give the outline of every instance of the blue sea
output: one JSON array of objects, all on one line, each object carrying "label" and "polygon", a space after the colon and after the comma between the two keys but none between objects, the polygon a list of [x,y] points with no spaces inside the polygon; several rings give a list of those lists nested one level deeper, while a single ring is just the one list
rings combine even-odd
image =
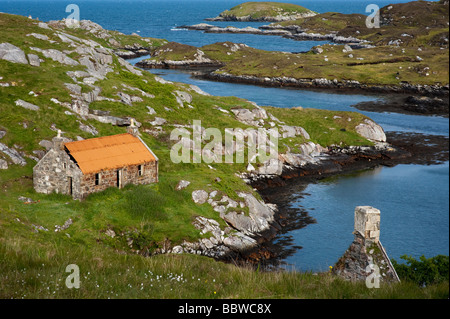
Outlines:
[{"label": "blue sea", "polygon": [[[299,190],[300,198],[294,199],[288,204],[303,209],[317,222],[290,232],[294,245],[303,247],[285,260],[293,269],[318,271],[325,270],[343,254],[352,241],[354,206],[369,205],[381,209],[381,240],[390,257],[399,260],[400,256],[406,254],[417,258],[423,255],[430,257],[440,254],[449,255],[449,162],[438,165],[400,165],[390,168],[384,167],[339,177],[309,185],[305,190]],[[265,50],[294,52],[307,51],[313,46],[323,43],[315,41],[295,41],[277,36],[269,36],[238,34],[212,34],[176,29],[177,26],[203,23],[205,18],[217,16],[220,12],[245,1],[239,0],[129,0],[125,1],[111,0],[43,0],[39,1],[23,0],[0,0],[0,11],[38,18],[42,21],[59,20],[68,17],[67,5],[74,3],[80,8],[80,18],[94,21],[107,29],[116,30],[126,34],[137,33],[143,36],[154,37],[196,46],[201,46],[217,42],[230,41]],[[263,105],[282,107],[300,106],[336,110],[358,111],[352,106],[359,102],[384,99],[380,94],[339,94],[335,92],[277,88],[266,88],[250,85],[214,82],[193,78],[190,73],[176,70],[151,70],[168,80],[194,84],[213,95],[242,97]],[[400,131],[449,136],[449,122],[446,118],[435,116],[408,115],[393,113],[362,112],[376,121],[387,131]],[[344,0],[295,0],[288,2],[301,5],[320,13],[327,12],[356,13],[366,14],[366,6],[372,3],[382,7],[392,3],[409,2],[405,0]],[[264,23],[206,22],[222,26],[257,27]]]}]

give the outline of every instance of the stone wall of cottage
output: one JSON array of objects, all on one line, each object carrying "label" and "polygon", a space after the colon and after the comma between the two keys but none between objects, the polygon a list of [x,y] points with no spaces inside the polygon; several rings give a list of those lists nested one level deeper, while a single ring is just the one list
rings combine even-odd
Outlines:
[{"label": "stone wall of cottage", "polygon": [[[133,165],[124,167],[120,169],[103,170],[99,172],[87,174],[83,175],[80,181],[80,196],[75,199],[86,198],[90,193],[103,191],[110,187],[118,187],[117,172],[120,171],[120,180],[121,182],[119,186],[121,188],[128,184],[148,184],[158,182],[158,162],[150,162],[148,163],[142,164],[142,175],[139,175],[139,165]],[[96,185],[97,175],[98,173],[98,185]]]},{"label": "stone wall of cottage", "polygon": [[71,159],[66,152],[58,150],[51,149],[33,169],[33,179],[34,189],[38,192],[47,194],[56,193],[72,195],[79,192],[79,181],[81,176],[81,172],[76,164]]}]

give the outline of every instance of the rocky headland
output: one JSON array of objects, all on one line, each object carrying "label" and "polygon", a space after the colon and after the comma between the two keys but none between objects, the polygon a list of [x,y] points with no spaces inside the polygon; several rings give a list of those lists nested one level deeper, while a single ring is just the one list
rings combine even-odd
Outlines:
[{"label": "rocky headland", "polygon": [[296,20],[301,18],[315,16],[316,13],[301,6],[287,3],[267,2],[247,2],[236,6],[219,14],[219,16],[212,18],[206,18],[205,21],[235,21],[248,22],[261,21],[276,22]]}]

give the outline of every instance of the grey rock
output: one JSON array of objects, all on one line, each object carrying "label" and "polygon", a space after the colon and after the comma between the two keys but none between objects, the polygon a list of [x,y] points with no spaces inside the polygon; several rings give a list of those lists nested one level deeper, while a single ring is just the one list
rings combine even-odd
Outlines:
[{"label": "grey rock", "polygon": [[0,59],[1,59],[14,63],[28,64],[25,54],[21,49],[11,44],[7,43],[1,43],[0,46]]},{"label": "grey rock", "polygon": [[372,121],[368,119],[365,119],[364,122],[356,126],[355,129],[358,134],[369,140],[374,141],[382,142],[386,142],[386,136],[382,127]]},{"label": "grey rock", "polygon": [[26,161],[25,160],[15,149],[7,147],[5,144],[1,143],[0,144],[0,151],[9,156],[14,164],[18,164],[22,166],[24,166],[26,165]]},{"label": "grey rock", "polygon": [[0,159],[0,169],[8,169],[8,164],[6,160],[2,159]]},{"label": "grey rock", "polygon": [[45,50],[41,50],[44,55],[44,56],[62,64],[66,65],[73,66],[79,65],[80,64],[76,61],[72,59],[65,54],[58,50],[54,49],[49,49]]},{"label": "grey rock", "polygon": [[71,226],[73,222],[71,218],[70,218],[62,225],[63,226],[55,225],[55,230],[53,231],[58,232],[65,230],[70,227],[70,224]]},{"label": "grey rock", "polygon": [[33,66],[40,67],[40,60],[39,56],[38,56],[34,54],[29,54],[27,55],[30,65]]},{"label": "grey rock", "polygon": [[255,114],[249,110],[247,109],[231,109],[231,110],[235,115],[238,121],[244,122],[253,121],[255,117]]},{"label": "grey rock", "polygon": [[39,145],[45,148],[46,148],[47,151],[51,149],[53,147],[53,143],[51,141],[47,140],[41,140],[39,143]]},{"label": "grey rock", "polygon": [[323,53],[323,49],[320,47],[316,47],[311,50],[316,54],[320,54]]},{"label": "grey rock", "polygon": [[146,106],[148,110],[147,114],[151,115],[156,114],[156,112],[152,107],[148,106]]},{"label": "grey rock", "polygon": [[195,85],[190,85],[190,88],[195,92],[201,95],[208,96],[210,96],[210,94],[204,91],[197,86]]},{"label": "grey rock", "polygon": [[120,92],[117,94],[120,98],[122,103],[126,104],[130,106],[135,102],[142,102],[143,100],[143,99],[137,96],[130,96],[130,95],[123,92]]},{"label": "grey rock", "polygon": [[191,103],[192,101],[192,97],[189,93],[182,91],[180,91],[176,90],[175,93],[183,102]]},{"label": "grey rock", "polygon": [[189,185],[190,185],[190,182],[186,180],[180,180],[177,184],[175,188],[175,190],[179,191],[180,190],[184,189],[185,188]]},{"label": "grey rock", "polygon": [[180,254],[184,253],[184,251],[183,247],[178,245],[179,246],[174,246],[172,249],[172,253],[175,254]]},{"label": "grey rock", "polygon": [[235,236],[230,236],[225,238],[223,242],[226,246],[234,250],[240,251],[251,248],[256,246],[257,244],[256,240],[252,239],[252,238],[242,234],[238,232]]},{"label": "grey rock", "polygon": [[64,84],[73,94],[80,95],[81,95],[82,90],[81,86],[80,86],[77,84],[66,83]]},{"label": "grey rock", "polygon": [[194,202],[194,203],[199,204],[204,204],[207,200],[209,195],[206,191],[202,190],[196,190],[192,192],[192,198]]},{"label": "grey rock", "polygon": [[282,172],[283,166],[282,162],[277,159],[273,158],[272,158],[267,161],[263,163],[263,165],[258,168],[258,170],[259,174],[264,175],[280,175]]},{"label": "grey rock", "polygon": [[48,25],[48,24],[43,22],[39,22],[38,25],[39,27],[44,29],[51,30],[51,29]]},{"label": "grey rock", "polygon": [[120,64],[126,68],[126,70],[136,75],[141,76],[143,75],[142,71],[136,68],[135,68],[129,63],[123,59],[119,57],[118,56],[118,60]]},{"label": "grey rock", "polygon": [[20,99],[16,101],[15,104],[29,110],[38,111],[40,109],[39,106],[37,106],[28,102],[24,101]]},{"label": "grey rock", "polygon": [[27,36],[32,36],[36,38],[37,39],[44,40],[42,41],[47,41],[49,40],[48,36],[42,34],[34,33],[30,33],[32,34],[27,34]]},{"label": "grey rock", "polygon": [[151,125],[156,126],[164,125],[167,121],[163,118],[157,117],[155,117],[155,120],[150,122]]},{"label": "grey rock", "polygon": [[117,234],[113,231],[115,230],[109,229],[108,228],[105,232],[106,235],[112,238],[114,238],[116,235]]},{"label": "grey rock", "polygon": [[79,122],[79,128],[82,130],[95,136],[96,134],[97,136],[98,132],[92,125],[87,125],[81,122]]},{"label": "grey rock", "polygon": [[244,234],[251,236],[259,233],[266,230],[270,227],[270,223],[274,221],[274,215],[275,211],[270,207],[263,202],[256,199],[252,194],[246,193],[239,193],[238,195],[244,199],[245,203],[249,210],[249,214],[247,217],[245,214],[232,211],[226,214],[221,213],[221,216],[225,221]]}]

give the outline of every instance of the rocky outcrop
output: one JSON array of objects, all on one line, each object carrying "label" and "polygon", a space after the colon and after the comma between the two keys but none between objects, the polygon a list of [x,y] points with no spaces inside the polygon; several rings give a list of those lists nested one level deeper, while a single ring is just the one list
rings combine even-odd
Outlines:
[{"label": "rocky outcrop", "polygon": [[[217,258],[223,258],[227,255],[234,253],[240,254],[249,250],[254,249],[258,246],[258,242],[265,240],[266,234],[273,234],[273,228],[280,228],[275,219],[275,214],[277,210],[276,206],[271,204],[267,204],[262,201],[257,199],[253,194],[241,192],[237,194],[242,200],[236,201],[225,195],[219,195],[219,191],[213,191],[209,193],[203,190],[194,190],[192,193],[192,200],[199,205],[209,204],[215,211],[220,213],[220,217],[230,226],[222,229],[217,221],[203,217],[197,217],[193,224],[198,229],[202,235],[209,233],[213,235],[209,238],[204,238],[195,243],[184,242],[180,247],[176,248],[177,253],[181,251],[205,255]],[[244,213],[244,209],[248,209],[248,213]]]},{"label": "rocky outcrop", "polygon": [[[18,151],[13,148],[9,148],[9,147],[2,143],[0,143],[0,152],[6,154],[11,160],[14,164],[18,164],[19,165],[24,166],[27,164],[26,161]],[[5,164],[6,161],[4,160],[3,164],[2,164],[4,168],[8,168],[7,163]]]},{"label": "rocky outcrop", "polygon": [[1,43],[0,46],[0,59],[2,59],[13,63],[28,64],[25,54],[21,49],[9,43]]}]

